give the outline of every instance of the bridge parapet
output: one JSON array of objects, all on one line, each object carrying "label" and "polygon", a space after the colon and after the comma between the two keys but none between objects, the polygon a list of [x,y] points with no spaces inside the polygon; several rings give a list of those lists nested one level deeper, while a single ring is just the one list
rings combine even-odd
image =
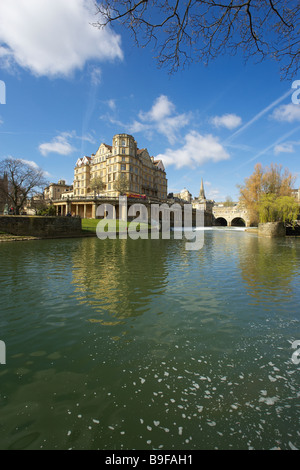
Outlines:
[{"label": "bridge parapet", "polygon": [[215,221],[215,226],[218,219],[224,219],[227,226],[241,225],[244,223],[245,226],[248,227],[250,226],[250,219],[249,214],[247,210],[237,206],[233,207],[213,207],[213,214]]}]

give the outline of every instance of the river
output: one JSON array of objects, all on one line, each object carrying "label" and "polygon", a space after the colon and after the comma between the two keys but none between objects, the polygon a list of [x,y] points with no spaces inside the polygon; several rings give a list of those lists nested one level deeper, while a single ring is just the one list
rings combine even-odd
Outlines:
[{"label": "river", "polygon": [[204,449],[300,449],[299,367],[292,344],[300,338],[300,238],[264,239],[243,231],[206,230],[203,249],[187,252],[185,240],[99,240],[95,238],[4,243],[0,245],[1,266],[0,271],[0,339],[6,344],[6,365],[0,365],[0,449],[144,449],[181,450]]}]

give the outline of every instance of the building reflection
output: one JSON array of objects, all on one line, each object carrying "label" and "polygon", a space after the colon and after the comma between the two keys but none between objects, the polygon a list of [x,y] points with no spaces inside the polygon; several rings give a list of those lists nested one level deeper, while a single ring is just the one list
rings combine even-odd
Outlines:
[{"label": "building reflection", "polygon": [[163,294],[166,287],[168,274],[167,265],[168,253],[171,247],[169,240],[158,240],[151,243],[147,240],[105,240],[101,241],[95,238],[82,241],[77,252],[73,256],[73,266],[72,271],[75,296],[80,304],[92,307],[93,313],[89,321],[110,325],[122,323],[129,318],[142,315],[150,309],[150,304],[156,296]]}]

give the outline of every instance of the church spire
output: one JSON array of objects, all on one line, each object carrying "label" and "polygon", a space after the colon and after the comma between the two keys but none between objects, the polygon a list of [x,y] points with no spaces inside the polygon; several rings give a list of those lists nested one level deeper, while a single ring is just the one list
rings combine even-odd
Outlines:
[{"label": "church spire", "polygon": [[205,194],[204,187],[203,178],[201,178],[201,185],[199,199],[206,199]]}]

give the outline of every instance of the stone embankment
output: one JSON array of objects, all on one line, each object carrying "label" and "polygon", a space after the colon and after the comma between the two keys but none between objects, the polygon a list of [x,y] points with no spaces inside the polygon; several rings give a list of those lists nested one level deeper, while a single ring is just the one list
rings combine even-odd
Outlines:
[{"label": "stone embankment", "polygon": [[258,235],[261,236],[273,238],[281,237],[285,237],[286,235],[286,228],[284,223],[282,222],[270,222],[266,223],[260,224],[258,226]]},{"label": "stone embankment", "polygon": [[20,237],[26,236],[40,238],[64,238],[82,236],[81,219],[79,218],[65,217],[45,217],[13,216],[0,216],[0,232],[3,232]]}]

